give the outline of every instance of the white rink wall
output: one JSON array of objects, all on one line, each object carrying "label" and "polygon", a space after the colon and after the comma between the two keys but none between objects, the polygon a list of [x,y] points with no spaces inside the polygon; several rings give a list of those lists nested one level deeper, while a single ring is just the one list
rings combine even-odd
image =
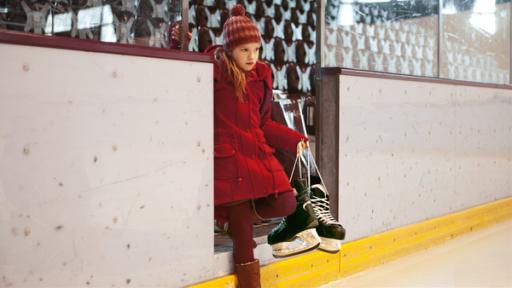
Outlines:
[{"label": "white rink wall", "polygon": [[0,287],[177,287],[211,277],[213,262],[213,135],[213,101],[212,64],[23,46],[0,44],[0,229]]},{"label": "white rink wall", "polygon": [[[0,258],[0,287],[180,287],[232,272],[231,252],[213,254],[213,101],[212,64],[119,55],[0,44]],[[340,216],[348,232],[348,241],[503,198],[512,196],[512,91],[441,84],[348,76],[342,75],[340,91]],[[275,262],[268,245],[259,245],[255,255],[264,264]]]},{"label": "white rink wall", "polygon": [[364,237],[504,198],[512,196],[512,90],[485,88],[410,81],[370,78],[342,75],[340,79],[339,205],[340,217],[348,232],[348,241]]}]

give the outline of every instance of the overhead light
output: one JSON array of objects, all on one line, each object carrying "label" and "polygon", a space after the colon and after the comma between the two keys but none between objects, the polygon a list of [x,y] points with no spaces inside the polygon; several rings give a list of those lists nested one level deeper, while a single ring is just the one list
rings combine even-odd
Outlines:
[{"label": "overhead light", "polygon": [[77,23],[78,21],[77,28],[80,29],[85,29],[90,28],[97,27],[101,25],[101,22],[103,6],[98,6],[100,7],[93,7],[85,9],[81,9],[78,13],[77,18]]},{"label": "overhead light", "polygon": [[457,10],[454,3],[454,0],[449,0],[444,3],[443,8],[441,12],[443,14],[448,15],[452,15],[457,14]]},{"label": "overhead light", "polygon": [[476,0],[473,10],[473,12],[470,18],[470,23],[473,27],[482,31],[489,34],[494,34],[496,31],[496,18],[495,14],[496,10],[496,5],[495,0]]},{"label": "overhead light", "polygon": [[114,28],[113,21],[114,23],[113,13],[110,5],[105,5],[103,10],[102,13],[102,18],[103,24],[101,28],[101,35],[100,40],[104,42],[115,42],[117,41],[117,37]]},{"label": "overhead light", "polygon": [[353,1],[349,0],[347,1],[343,1],[340,7],[338,17],[337,16],[338,21],[338,25],[344,26],[348,26],[356,24],[355,23],[355,11],[353,3]]},{"label": "overhead light", "polygon": [[65,13],[54,15],[53,18],[51,14],[50,14],[47,21],[46,25],[45,30],[49,34],[53,33],[57,33],[69,31],[72,29],[72,12],[67,12],[69,13]]},{"label": "overhead light", "polygon": [[483,14],[477,14],[473,13],[470,19],[470,22],[472,26],[489,34],[495,34],[496,30],[496,19],[495,15]]},{"label": "overhead light", "polygon": [[476,0],[476,1],[473,8],[473,12],[476,13],[484,13],[488,14],[489,13],[493,13],[493,15],[496,11],[496,5],[495,0]]},{"label": "overhead light", "polygon": [[105,6],[100,6],[83,9],[79,10],[77,17],[78,25],[77,29],[82,29],[98,27],[101,25],[109,24],[113,23],[113,17],[112,10],[110,5],[103,5]]},{"label": "overhead light", "polygon": [[106,42],[116,42],[117,39],[113,25],[113,15],[112,10],[110,5],[103,5],[105,6],[100,6],[83,9],[78,12],[77,19],[78,24],[77,25],[77,29],[87,29],[101,26],[101,33],[100,40]]},{"label": "overhead light", "polygon": [[[361,0],[357,1],[357,3],[378,3],[389,2],[392,0]],[[403,1],[407,1],[409,0],[405,0]]]}]

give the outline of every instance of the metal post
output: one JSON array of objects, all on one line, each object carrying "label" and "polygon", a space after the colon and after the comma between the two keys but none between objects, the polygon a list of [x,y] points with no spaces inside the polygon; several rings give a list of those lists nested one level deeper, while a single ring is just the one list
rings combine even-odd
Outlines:
[{"label": "metal post", "polygon": [[[339,196],[341,192],[339,189],[339,174],[340,160],[339,151],[340,147],[339,143],[340,125],[340,73],[332,72],[323,74],[321,79],[322,85],[319,95],[319,100],[317,106],[319,110],[317,119],[318,125],[317,133],[316,144],[317,155],[319,169],[322,174],[325,185],[329,192],[331,214],[339,221]],[[323,72],[326,68],[322,68]]]},{"label": "metal post", "polygon": [[322,48],[324,43],[322,42],[324,38],[323,36],[325,31],[324,32],[325,29],[324,24],[322,20],[325,19],[325,8],[324,10],[326,0],[321,0],[317,6],[317,10],[316,13],[317,17],[316,22],[316,41],[317,45],[316,58],[317,65],[319,65],[316,70],[316,77],[318,80],[320,73],[320,69],[323,65],[322,58],[323,52]]},{"label": "metal post", "polygon": [[325,17],[324,13],[325,1],[327,0],[321,0],[317,2],[316,13],[317,16],[316,21],[316,49],[315,53],[316,61],[317,66],[315,70],[315,84],[316,90],[314,112],[314,119],[313,119],[315,130],[315,137],[316,141],[315,150],[315,159],[319,167],[321,166],[320,148],[319,141],[322,136],[322,131],[319,129],[320,121],[319,122],[321,112],[320,109],[321,105],[320,102],[322,98],[321,96],[322,90],[322,81],[321,72],[323,65],[322,57],[323,53],[323,34],[324,24],[322,21]]},{"label": "metal post", "polygon": [[320,0],[317,9],[317,49],[316,54],[318,66],[316,70],[316,81],[317,85],[316,92],[315,118],[316,142],[316,160],[326,186],[329,192],[331,213],[337,219],[339,219],[339,195],[338,186],[339,158],[339,93],[339,74],[332,75],[325,75],[322,60],[325,30],[325,14],[326,0]]},{"label": "metal post", "polygon": [[442,45],[440,44],[442,40],[444,44],[444,29],[442,29],[443,22],[442,15],[442,7],[444,4],[444,0],[439,0],[438,5],[438,29],[437,33],[438,39],[437,48],[437,78],[441,78],[441,49]]},{"label": "metal post", "polygon": [[189,1],[187,0],[181,0],[182,14],[181,30],[182,32],[180,36],[181,50],[187,51],[188,49],[188,41],[187,36],[186,36],[189,31],[189,27],[188,23],[189,21],[188,17],[189,13]]}]

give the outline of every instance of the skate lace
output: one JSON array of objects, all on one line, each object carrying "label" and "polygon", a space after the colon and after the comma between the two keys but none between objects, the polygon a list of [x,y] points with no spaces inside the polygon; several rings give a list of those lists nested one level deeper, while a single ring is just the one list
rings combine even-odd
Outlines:
[{"label": "skate lace", "polygon": [[334,218],[330,212],[329,203],[327,199],[318,197],[312,196],[310,200],[312,201],[314,211],[319,221],[326,224],[338,224],[337,220],[335,219]]}]

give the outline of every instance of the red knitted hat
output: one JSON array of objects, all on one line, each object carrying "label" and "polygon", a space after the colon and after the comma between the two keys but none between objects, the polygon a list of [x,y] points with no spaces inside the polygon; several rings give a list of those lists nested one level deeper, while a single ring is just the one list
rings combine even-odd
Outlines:
[{"label": "red knitted hat", "polygon": [[231,10],[231,16],[225,23],[223,27],[223,33],[224,47],[229,50],[239,45],[250,43],[261,43],[261,38],[259,30],[255,23],[252,22],[245,14],[245,10],[243,6],[239,4],[235,4]]}]

